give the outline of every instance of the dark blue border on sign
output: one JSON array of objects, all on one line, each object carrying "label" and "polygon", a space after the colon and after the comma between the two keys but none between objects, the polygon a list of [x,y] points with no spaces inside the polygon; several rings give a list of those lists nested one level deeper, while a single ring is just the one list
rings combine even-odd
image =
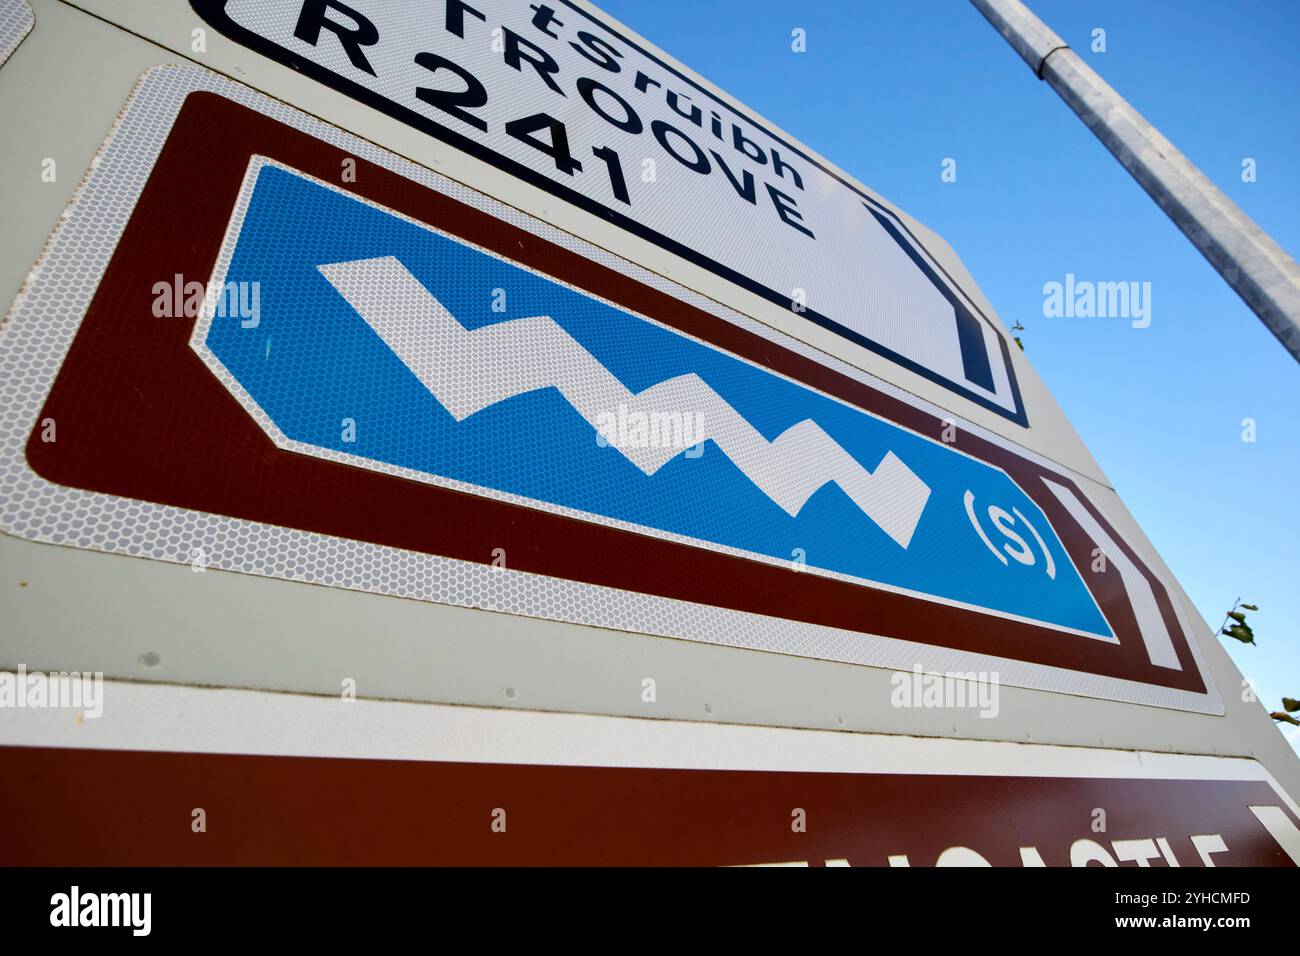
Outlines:
[{"label": "dark blue border on sign", "polygon": [[[192,7],[202,19],[226,37],[327,86],[534,185],[786,309],[791,309],[789,296],[768,288],[759,282],[680,243],[615,210],[516,161],[493,151],[487,146],[332,71],[318,63],[274,43],[235,22],[224,12],[228,0],[189,0]],[[1005,337],[997,334],[1016,410],[1012,411],[967,388],[807,307],[798,315],[1026,428],[1028,422]],[[896,230],[886,229],[914,262],[918,259],[914,248],[923,248],[897,216],[860,190],[757,122],[742,114],[716,96],[568,0],[558,1],[714,102],[741,121],[757,129],[858,196],[875,216],[882,210],[907,234],[910,243],[902,243]],[[937,285],[954,308],[964,364],[968,362],[967,347],[972,344],[969,328],[963,329],[962,307],[943,283]],[[997,332],[994,323],[976,308],[980,318]],[[959,287],[940,266],[952,289]]]}]

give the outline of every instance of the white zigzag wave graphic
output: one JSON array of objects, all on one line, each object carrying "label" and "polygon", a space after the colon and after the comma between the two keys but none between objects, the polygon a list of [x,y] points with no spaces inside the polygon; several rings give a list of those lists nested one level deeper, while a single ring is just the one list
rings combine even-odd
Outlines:
[{"label": "white zigzag wave graphic", "polygon": [[[501,322],[472,331],[466,328],[393,256],[324,264],[316,267],[417,378],[458,421],[499,402],[538,389],[555,388],[594,429],[620,405],[645,415],[685,415],[701,424],[694,437],[711,440],[766,496],[795,517],[814,492],[834,481],[865,514],[903,548],[907,548],[930,495],[930,488],[890,451],[870,473],[810,419],[800,421],[769,442],[736,410],[694,373],[662,381],[639,393],[633,393],[548,315]],[[626,443],[613,445],[648,476],[682,452],[682,447],[630,447]]]}]

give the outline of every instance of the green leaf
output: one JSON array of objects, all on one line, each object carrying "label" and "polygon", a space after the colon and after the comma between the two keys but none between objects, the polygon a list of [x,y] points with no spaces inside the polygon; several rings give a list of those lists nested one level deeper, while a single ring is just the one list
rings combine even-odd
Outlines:
[{"label": "green leaf", "polygon": [[1252,630],[1247,625],[1239,624],[1235,624],[1230,627],[1224,629],[1221,633],[1243,643],[1251,644],[1255,643]]},{"label": "green leaf", "polygon": [[1246,620],[1246,615],[1238,611],[1230,611],[1227,616],[1232,619],[1240,623],[1244,624]]},{"label": "green leaf", "polygon": [[1287,712],[1292,713],[1300,709],[1300,701],[1290,698],[1284,697],[1282,700],[1283,707]]},{"label": "green leaf", "polygon": [[1286,713],[1280,712],[1273,712],[1269,716],[1276,721],[1281,722],[1285,722],[1296,726],[1300,726],[1300,721]]},{"label": "green leaf", "polygon": [[1252,611],[1257,611],[1259,610],[1258,606],[1251,604],[1241,604],[1239,606],[1247,610]]}]

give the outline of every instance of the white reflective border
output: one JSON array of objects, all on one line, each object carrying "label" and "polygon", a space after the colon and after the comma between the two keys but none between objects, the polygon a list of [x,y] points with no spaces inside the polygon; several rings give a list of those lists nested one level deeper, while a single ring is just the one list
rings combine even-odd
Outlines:
[{"label": "white reflective border", "polygon": [[908,671],[923,660],[926,671],[997,672],[1002,684],[1205,713],[1224,713],[1194,639],[1188,637],[1209,693],[1200,694],[924,644],[645,595],[64,487],[42,479],[27,466],[23,446],[185,96],[198,89],[214,92],[529,231],[796,352],[1051,469],[1059,466],[901,389],[583,241],[285,105],[198,67],[160,66],[143,76],[11,309],[0,335],[0,381],[7,399],[0,406],[0,529],[27,539],[188,564],[195,546],[203,546],[208,567],[627,631]]},{"label": "white reflective border", "polygon": [[4,64],[31,30],[34,24],[34,14],[26,0],[0,0],[0,67]]},{"label": "white reflective border", "polygon": [[1148,581],[1071,490],[1055,482],[1043,479],[1047,486],[1090,538],[1101,547],[1105,557],[1117,569],[1134,610],[1142,639],[1152,663],[1161,667],[1180,669],[1176,652]]}]

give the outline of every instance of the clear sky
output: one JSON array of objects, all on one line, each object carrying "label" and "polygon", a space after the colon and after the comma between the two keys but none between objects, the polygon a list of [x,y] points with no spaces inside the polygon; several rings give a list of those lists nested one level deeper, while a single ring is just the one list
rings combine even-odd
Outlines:
[{"label": "clear sky", "polygon": [[[952,244],[1006,323],[1022,322],[1026,353],[1125,502],[1213,629],[1238,595],[1262,608],[1251,619],[1259,646],[1232,645],[1228,651],[1271,711],[1284,695],[1300,698],[1300,367],[1051,89],[1037,79],[967,0],[806,0],[707,0],[695,3],[597,0],[601,7],[941,234]],[[1300,6],[1292,0],[1087,0],[1030,0],[1030,7],[1294,257],[1300,254]],[[1045,318],[1043,286],[1068,274],[1094,281],[1150,282],[1151,325],[1137,330],[1124,318]],[[807,52],[791,52],[791,30],[806,30]],[[955,183],[940,180],[944,158],[957,160]],[[1256,182],[1242,182],[1242,161],[1255,159]],[[1105,29],[1106,52],[1092,52],[1094,28]],[[1245,418],[1255,420],[1256,442],[1242,441]]]}]

